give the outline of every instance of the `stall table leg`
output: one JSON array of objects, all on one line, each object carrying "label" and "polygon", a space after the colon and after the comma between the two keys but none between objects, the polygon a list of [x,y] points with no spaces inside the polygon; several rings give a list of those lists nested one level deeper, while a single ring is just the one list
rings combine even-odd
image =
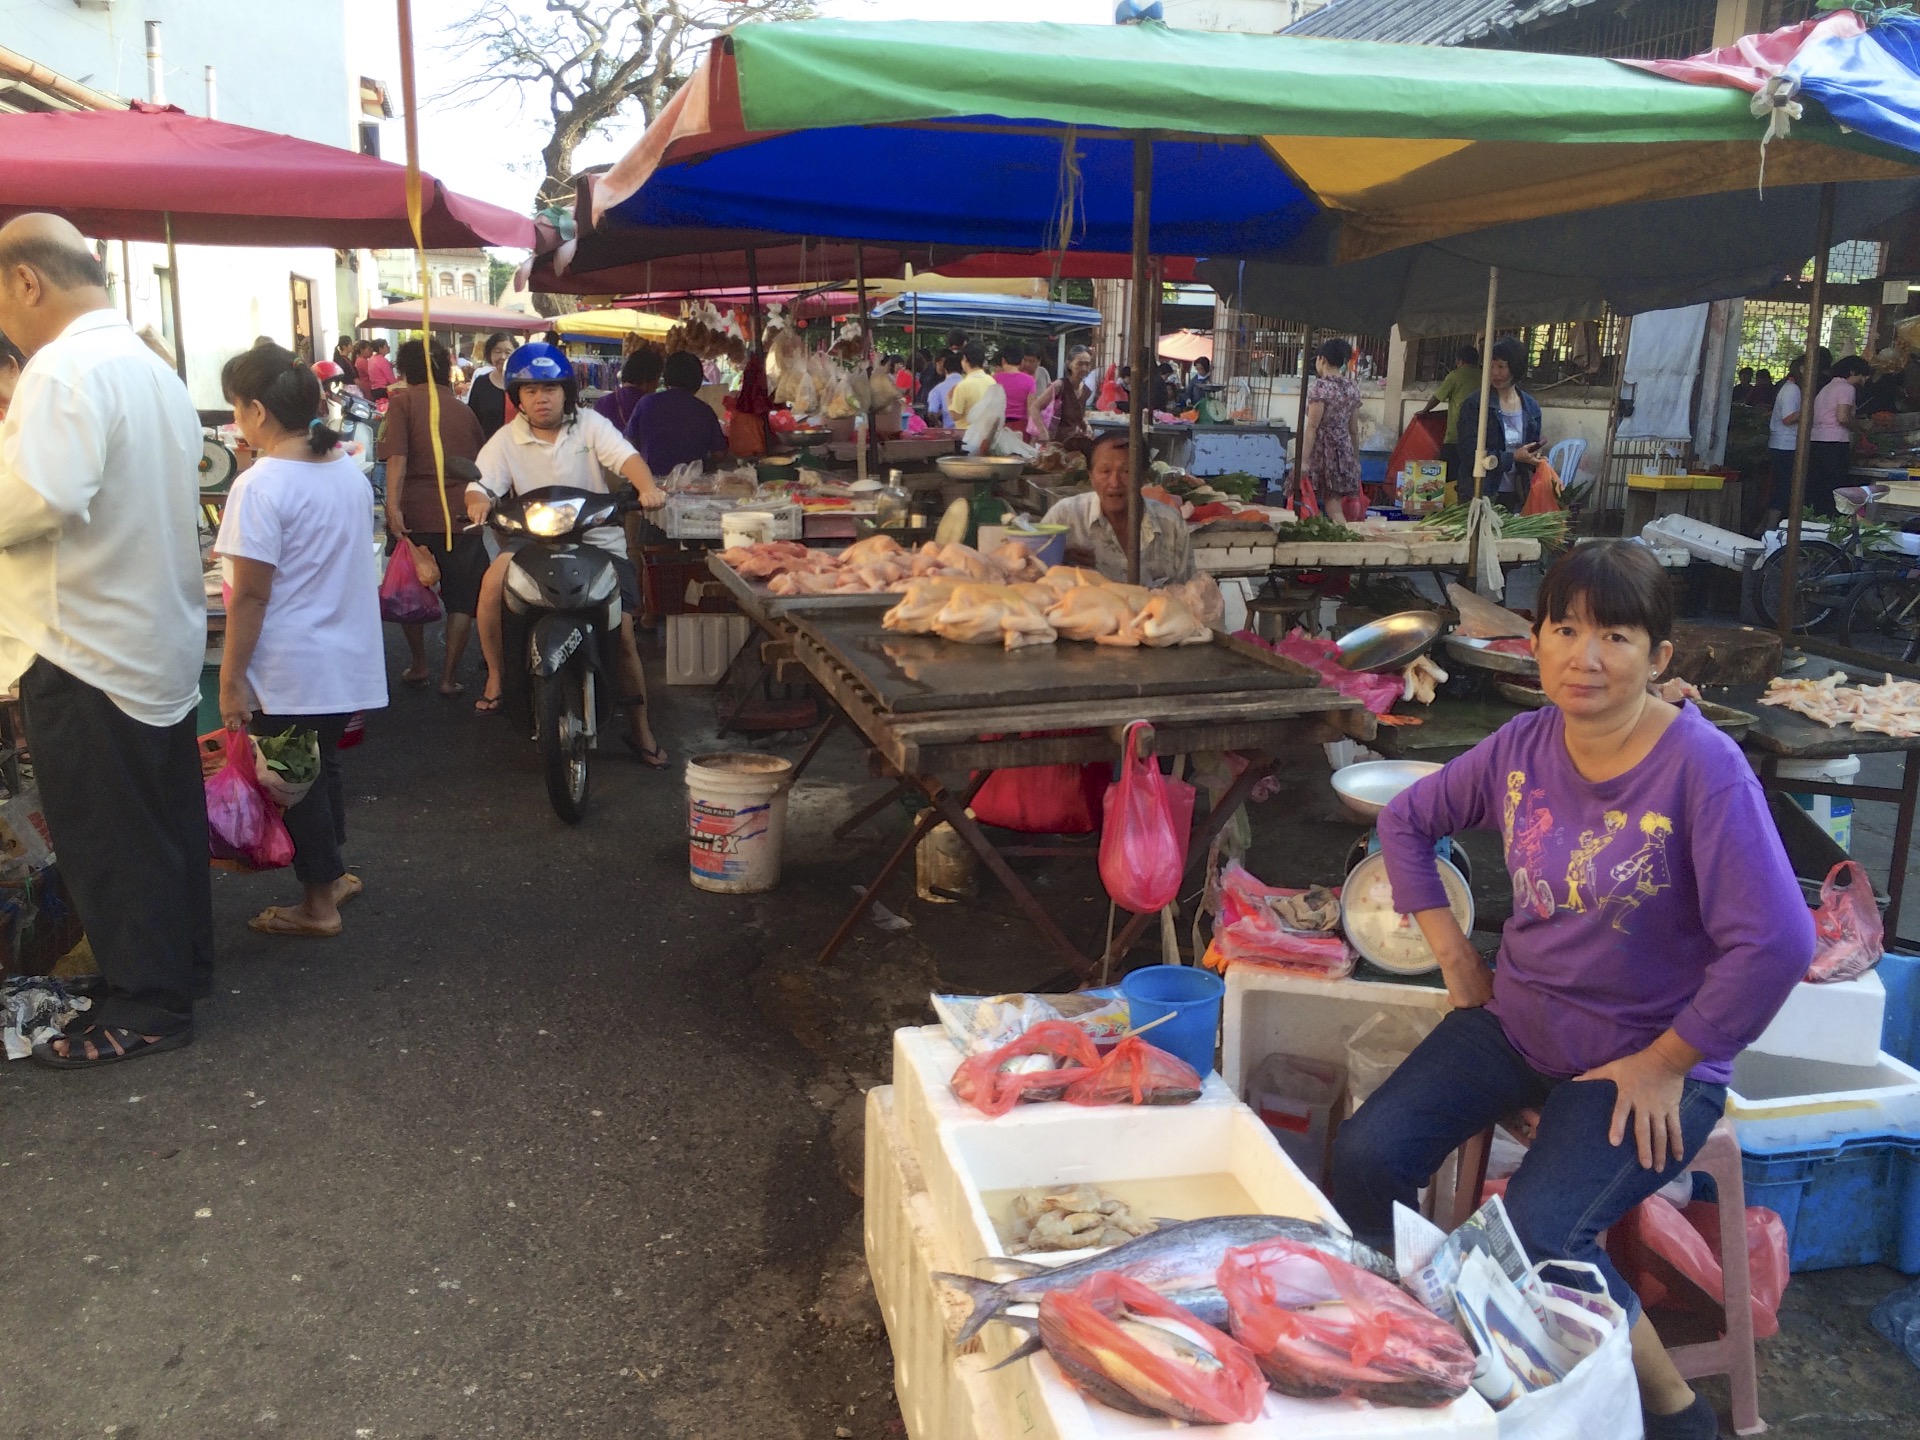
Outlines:
[{"label": "stall table leg", "polygon": [[[945,817],[937,804],[919,814],[909,833],[888,859],[849,912],[817,958],[816,964],[825,965],[845,943],[860,920],[877,900],[880,893],[925,836]],[[956,803],[963,811],[986,778],[983,772]],[[889,801],[904,786],[886,796]],[[936,781],[928,790],[940,790]]]}]

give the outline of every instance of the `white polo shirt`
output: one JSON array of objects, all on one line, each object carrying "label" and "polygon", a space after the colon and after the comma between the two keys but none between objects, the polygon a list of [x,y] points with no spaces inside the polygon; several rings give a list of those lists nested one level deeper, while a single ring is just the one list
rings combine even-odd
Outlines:
[{"label": "white polo shirt", "polygon": [[198,415],[177,375],[140,341],[120,313],[104,309],[82,315],[28,361],[0,434],[0,689],[9,689],[39,656],[108,695],[123,712],[147,726],[171,727],[196,709],[206,644],[206,605],[196,521],[202,436]]},{"label": "white polo shirt", "polygon": [[[550,486],[567,486],[596,493],[609,494],[606,473],[618,474],[627,461],[639,454],[612,422],[591,409],[579,409],[551,442],[535,435],[524,414],[518,415],[487,442],[475,460],[482,478],[468,486],[470,495],[478,490],[493,500]],[[627,555],[625,532],[620,526],[600,526],[588,532],[588,541],[624,559]]]}]

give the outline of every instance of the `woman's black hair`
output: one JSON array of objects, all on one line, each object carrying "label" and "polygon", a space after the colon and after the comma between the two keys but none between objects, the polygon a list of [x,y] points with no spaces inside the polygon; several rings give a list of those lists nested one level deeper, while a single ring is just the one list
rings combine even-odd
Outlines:
[{"label": "woman's black hair", "polygon": [[1481,360],[1480,353],[1477,347],[1473,345],[1465,345],[1460,347],[1456,354],[1456,360],[1461,363],[1475,366],[1479,365]]},{"label": "woman's black hair", "polygon": [[312,453],[325,456],[339,444],[341,436],[316,418],[322,402],[321,385],[309,366],[278,344],[258,345],[232,357],[223,368],[221,376],[222,391],[228,402],[259,402],[277,423],[289,432],[304,433]]},{"label": "woman's black hair", "polygon": [[1755,372],[1755,383],[1762,383],[1771,384],[1775,381],[1770,369],[1762,368]]},{"label": "woman's black hair", "polygon": [[487,338],[481,353],[485,357],[490,357],[498,344],[505,342],[512,348],[516,342],[513,333],[501,331],[490,334]]},{"label": "woman's black hair", "polygon": [[[424,386],[427,382],[427,364],[423,342],[419,339],[409,339],[400,346],[395,358],[396,369],[409,386]],[[451,382],[451,354],[444,345],[434,342],[432,349],[432,361],[435,383],[448,386]]]},{"label": "woman's black hair", "polygon": [[1528,372],[1528,354],[1525,346],[1517,337],[1504,336],[1495,340],[1490,348],[1490,360],[1504,361],[1507,365],[1512,383],[1517,385],[1526,379]]},{"label": "woman's black hair", "polygon": [[26,357],[4,333],[0,333],[0,365],[18,369],[24,368]]},{"label": "woman's black hair", "polygon": [[1343,368],[1347,365],[1353,353],[1353,345],[1343,338],[1333,337],[1322,342],[1316,351],[1317,358],[1324,360],[1336,369]]},{"label": "woman's black hair", "polygon": [[1024,346],[1017,340],[1009,339],[1002,342],[1000,348],[1000,363],[1004,365],[1017,366],[1024,360],[1026,353]]},{"label": "woman's black hair", "polygon": [[650,391],[657,388],[661,378],[664,358],[658,350],[648,347],[637,349],[628,355],[623,363],[620,375],[621,383]]},{"label": "woman's black hair", "polygon": [[1859,355],[1843,357],[1835,364],[1831,373],[1833,378],[1846,378],[1856,375],[1866,375],[1871,373],[1871,365]]},{"label": "woman's black hair", "polygon": [[692,391],[698,390],[704,382],[704,370],[699,357],[688,351],[680,350],[666,357],[661,373],[662,383],[668,387]]},{"label": "woman's black hair", "polygon": [[1652,649],[1671,639],[1674,620],[1674,602],[1669,578],[1651,549],[1637,540],[1602,540],[1577,545],[1554,565],[1543,581],[1536,600],[1535,634],[1546,624],[1562,622],[1577,603],[1591,622],[1605,628],[1640,628],[1648,634]]}]

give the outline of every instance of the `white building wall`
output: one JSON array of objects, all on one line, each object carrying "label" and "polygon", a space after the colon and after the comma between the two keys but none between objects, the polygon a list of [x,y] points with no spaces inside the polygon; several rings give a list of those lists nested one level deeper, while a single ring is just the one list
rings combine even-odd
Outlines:
[{"label": "white building wall", "polygon": [[[207,113],[206,65],[216,67],[216,113],[221,120],[351,149],[355,145],[358,75],[349,75],[343,0],[145,0],[82,8],[70,0],[0,0],[0,43],[94,88],[137,100],[148,95],[144,21],[161,21],[164,99],[196,116]],[[315,358],[325,357],[342,329],[334,250],[183,246],[179,248],[182,316],[190,391],[201,408],[220,409],[219,370],[227,358],[265,334],[286,345],[293,339],[292,278],[312,280]],[[126,255],[134,323],[166,333],[154,271],[167,263],[163,244],[108,245],[108,263],[118,282]]]}]

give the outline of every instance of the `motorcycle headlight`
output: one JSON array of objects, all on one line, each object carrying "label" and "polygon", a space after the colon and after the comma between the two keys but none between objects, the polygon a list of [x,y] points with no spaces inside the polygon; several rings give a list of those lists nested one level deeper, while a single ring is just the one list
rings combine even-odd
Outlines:
[{"label": "motorcycle headlight", "polygon": [[555,538],[569,534],[577,525],[583,506],[583,501],[574,499],[552,502],[535,502],[524,506],[524,517],[527,530],[534,535],[544,538]]}]

